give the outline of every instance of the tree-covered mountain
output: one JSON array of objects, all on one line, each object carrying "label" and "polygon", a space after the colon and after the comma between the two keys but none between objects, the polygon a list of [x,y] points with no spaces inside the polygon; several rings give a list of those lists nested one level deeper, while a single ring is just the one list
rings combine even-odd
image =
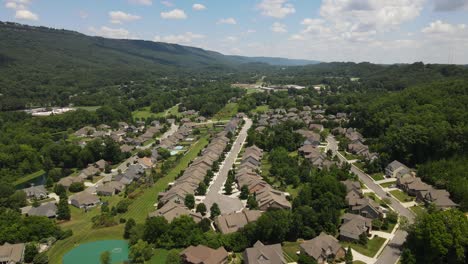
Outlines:
[{"label": "tree-covered mountain", "polygon": [[208,75],[212,78],[247,68],[268,68],[268,64],[295,65],[309,62],[276,58],[251,58],[239,56],[227,56],[220,53],[181,45],[139,40],[108,39],[100,37],[92,37],[72,31],[22,25],[21,24],[0,22],[0,91],[0,110],[21,108],[29,104],[43,104],[52,101],[51,97],[67,98],[81,92],[85,92],[92,88],[104,87],[132,80],[147,80],[182,75],[186,78],[200,78],[204,75]]}]

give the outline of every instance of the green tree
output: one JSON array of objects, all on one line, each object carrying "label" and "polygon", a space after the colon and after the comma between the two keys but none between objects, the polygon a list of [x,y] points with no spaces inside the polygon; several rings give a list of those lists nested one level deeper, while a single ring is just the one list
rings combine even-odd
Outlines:
[{"label": "green tree", "polygon": [[173,249],[168,252],[168,253],[165,264],[182,264],[181,258],[180,256],[180,252],[178,250],[174,249]]},{"label": "green tree", "polygon": [[210,218],[214,219],[215,217],[220,215],[221,213],[221,212],[217,203],[213,203],[213,204],[210,209]]},{"label": "green tree", "polygon": [[164,234],[169,230],[169,224],[167,220],[163,217],[161,216],[157,216],[159,217],[153,217],[147,218],[144,227],[143,241],[144,240],[150,243],[154,243]]},{"label": "green tree", "polygon": [[249,195],[248,199],[247,200],[247,207],[252,210],[257,209],[258,209],[258,203],[256,199],[255,195]]},{"label": "green tree", "polygon": [[71,215],[70,210],[68,203],[68,199],[65,197],[61,197],[58,204],[57,209],[57,219],[60,220],[69,220],[71,219]]},{"label": "green tree", "polygon": [[353,257],[352,253],[351,248],[349,245],[345,255],[345,264],[352,264],[353,262]]},{"label": "green tree", "polygon": [[35,257],[38,253],[38,249],[36,244],[34,243],[28,243],[25,248],[24,255],[24,261],[28,263],[32,262]]},{"label": "green tree", "polygon": [[109,251],[105,251],[100,254],[100,263],[103,264],[110,264],[111,262],[111,256]]},{"label": "green tree", "polygon": [[433,213],[425,214],[420,217],[416,218],[416,222],[409,228],[406,246],[410,251],[408,259],[412,259],[410,255],[414,256],[416,263],[452,263],[459,264],[466,263],[466,258],[468,251],[468,220],[464,214],[457,210],[448,210],[446,211],[437,211]]},{"label": "green tree", "polygon": [[190,194],[188,194],[185,196],[184,203],[187,208],[192,209],[195,207],[195,199],[194,195]]},{"label": "green tree", "polygon": [[224,186],[224,190],[226,195],[231,195],[232,193],[232,186],[233,182],[228,179],[227,179]]},{"label": "green tree", "polygon": [[203,203],[199,203],[196,207],[196,212],[200,213],[203,216],[205,216],[207,209],[205,204]]},{"label": "green tree", "polygon": [[366,232],[363,232],[363,233],[359,235],[359,243],[363,245],[367,245],[368,241],[368,237]]},{"label": "green tree", "polygon": [[136,223],[134,219],[133,218],[129,218],[126,222],[125,225],[123,237],[126,239],[128,239],[130,238],[131,230],[135,227]]},{"label": "green tree", "polygon": [[205,183],[204,182],[200,182],[198,187],[196,191],[197,195],[205,195],[207,190],[207,187]]},{"label": "green tree", "polygon": [[152,249],[150,245],[146,242],[140,239],[136,244],[130,247],[129,258],[131,259],[132,263],[143,263],[151,258],[152,254]]},{"label": "green tree", "polygon": [[309,256],[305,254],[301,253],[298,257],[298,259],[297,263],[300,264],[317,264],[316,260]]},{"label": "green tree", "polygon": [[38,254],[34,257],[33,262],[35,264],[48,264],[49,262],[47,252],[43,252]]},{"label": "green tree", "polygon": [[239,198],[242,200],[248,199],[249,195],[249,190],[247,185],[243,185],[241,188],[241,190]]},{"label": "green tree", "polygon": [[80,192],[84,190],[84,184],[80,182],[76,182],[72,183],[69,187],[69,191],[72,192],[77,193],[75,192]]}]

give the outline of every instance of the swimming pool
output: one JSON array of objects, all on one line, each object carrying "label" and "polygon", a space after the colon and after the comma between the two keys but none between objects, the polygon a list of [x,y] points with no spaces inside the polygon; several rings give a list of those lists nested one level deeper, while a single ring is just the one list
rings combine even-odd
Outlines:
[{"label": "swimming pool", "polygon": [[89,264],[100,264],[100,254],[108,250],[111,254],[111,263],[121,263],[128,260],[128,256],[129,250],[127,241],[121,240],[105,240],[103,241],[99,241],[88,243],[82,244],[76,247],[67,253],[63,258],[63,264],[80,264],[84,263]]}]

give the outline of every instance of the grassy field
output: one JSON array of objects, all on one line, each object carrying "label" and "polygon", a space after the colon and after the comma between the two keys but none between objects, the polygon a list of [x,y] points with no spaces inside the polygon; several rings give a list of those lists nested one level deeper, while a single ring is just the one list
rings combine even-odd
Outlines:
[{"label": "grassy field", "polygon": [[238,104],[236,103],[227,103],[220,111],[214,115],[212,119],[215,120],[226,120],[230,119],[238,113]]},{"label": "grassy field", "polygon": [[376,181],[384,180],[384,176],[383,173],[375,173],[371,175],[370,176]]},{"label": "grassy field", "polygon": [[340,151],[341,154],[348,160],[358,160],[360,157],[357,155],[352,154],[344,151]]},{"label": "grassy field", "polygon": [[24,183],[39,177],[46,173],[45,172],[44,170],[41,170],[34,173],[29,174],[15,181],[13,184],[16,186]]},{"label": "grassy field", "polygon": [[263,113],[269,110],[269,106],[267,105],[260,105],[262,106],[258,106],[250,112],[254,113]]},{"label": "grassy field", "polygon": [[301,249],[299,248],[300,242],[284,242],[282,246],[283,250],[283,254],[285,258],[288,263],[293,262],[297,262],[298,260],[298,255],[295,253]]},{"label": "grassy field", "polygon": [[400,190],[394,190],[389,192],[401,202],[409,202],[413,200],[413,197],[411,197],[402,191]]},{"label": "grassy field", "polygon": [[342,245],[347,249],[349,245],[353,249],[360,253],[369,257],[374,257],[378,251],[382,246],[385,243],[386,239],[381,237],[373,237],[375,238],[369,240],[366,246],[359,244],[347,242],[342,242]]},{"label": "grassy field", "polygon": [[[158,114],[162,114],[164,113],[152,113],[150,109],[150,107],[145,107],[138,110],[132,112],[132,115],[134,119],[145,119],[151,117],[157,118],[158,117]],[[159,115],[160,116],[162,115]]]},{"label": "grassy field", "polygon": [[358,260],[357,261],[353,261],[353,264],[366,264],[366,263]]},{"label": "grassy field", "polygon": [[170,250],[162,249],[155,249],[153,252],[153,257],[147,262],[145,263],[152,264],[165,264],[169,251]]},{"label": "grassy field", "polygon": [[[99,240],[114,239],[122,239],[124,225],[123,224],[107,228],[93,229],[91,219],[100,213],[100,208],[94,208],[85,214],[83,210],[71,206],[72,220],[59,225],[65,230],[70,229],[73,231],[73,236],[64,240],[58,241],[49,251],[50,264],[62,262],[63,255],[74,247],[82,243]],[[129,207],[127,212],[117,216],[117,220],[120,218],[133,218],[139,223],[143,223],[149,213],[155,209],[154,205],[156,201],[157,194],[165,189],[169,183],[173,181],[180,171],[186,168],[191,160],[197,156],[200,150],[204,148],[208,143],[207,135],[195,143],[191,149],[187,153],[171,171],[163,178],[157,181],[151,188],[145,189],[141,189],[141,194],[134,199]],[[109,202],[109,206],[111,207],[117,204],[121,197],[117,196],[102,199]]]}]

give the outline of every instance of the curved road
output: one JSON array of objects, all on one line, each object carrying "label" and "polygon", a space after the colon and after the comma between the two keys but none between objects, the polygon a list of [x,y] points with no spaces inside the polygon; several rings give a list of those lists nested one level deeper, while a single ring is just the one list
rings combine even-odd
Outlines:
[{"label": "curved road", "polygon": [[[365,185],[379,196],[383,198],[388,198],[392,202],[388,205],[394,210],[401,216],[405,216],[410,224],[414,222],[415,216],[413,212],[402,205],[398,200],[393,197],[387,196],[387,192],[383,190],[381,186],[375,183],[372,178],[357,167],[351,163],[351,171],[359,177],[359,178]],[[394,235],[393,239],[387,244],[375,263],[378,264],[392,264],[397,263],[401,255],[401,247],[406,240],[407,232],[401,230],[397,230]],[[327,148],[332,150],[333,153],[336,154],[341,161],[349,163],[347,159],[341,155],[338,151],[338,143],[334,137],[330,135],[327,138],[328,145]]]}]

